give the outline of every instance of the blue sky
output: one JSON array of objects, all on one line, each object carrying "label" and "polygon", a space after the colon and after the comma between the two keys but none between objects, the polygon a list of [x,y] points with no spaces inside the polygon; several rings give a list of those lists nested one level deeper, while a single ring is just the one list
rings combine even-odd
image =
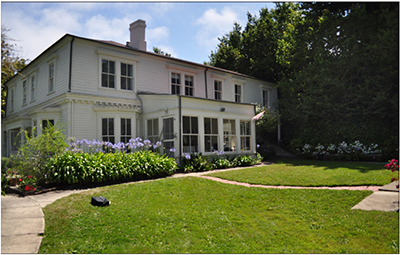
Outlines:
[{"label": "blue sky", "polygon": [[260,10],[264,7],[269,9],[274,8],[274,3],[265,1],[221,2],[39,2],[15,2],[1,1],[1,21],[4,26],[9,29],[8,36],[16,40],[15,42],[20,49],[20,56],[32,60],[57,40],[67,33],[88,38],[110,40],[125,44],[129,39],[129,24],[139,19],[145,20],[147,25],[146,32],[147,50],[152,51],[153,47],[158,47],[178,58],[198,63],[209,60],[208,56],[215,50],[218,43],[218,38],[232,30],[235,21],[245,27],[247,20],[247,11],[258,16]]}]

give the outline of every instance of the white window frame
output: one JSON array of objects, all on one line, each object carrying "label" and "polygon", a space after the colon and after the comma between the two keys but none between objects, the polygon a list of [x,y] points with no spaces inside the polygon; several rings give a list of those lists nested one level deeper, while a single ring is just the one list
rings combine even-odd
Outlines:
[{"label": "white window frame", "polygon": [[181,86],[180,87],[180,93],[176,93],[175,95],[186,95],[185,75],[186,76],[192,76],[193,78],[193,86],[190,87],[193,89],[193,98],[196,94],[197,82],[196,83],[197,78],[197,74],[201,71],[188,67],[175,65],[173,64],[166,64],[166,67],[169,71],[169,80],[168,84],[169,88],[168,87],[169,94],[172,94],[172,75],[173,73],[178,74],[180,74],[180,84],[176,84]]},{"label": "white window frame", "polygon": [[[252,130],[251,132],[252,127],[252,124],[250,120],[240,120],[240,151],[251,151],[252,142],[251,136]],[[245,145],[243,141],[246,139],[247,141],[247,139],[249,140],[249,144],[248,148],[243,146]],[[245,125],[244,127],[246,128],[243,128],[242,123],[248,123],[247,129]]]},{"label": "white window frame", "polygon": [[[118,74],[117,67],[118,65],[116,61],[112,59],[102,57],[101,60],[100,79],[100,84],[101,88],[106,89],[111,89],[116,90],[117,88],[117,72]],[[103,72],[103,61],[107,61],[107,69],[110,69],[110,63],[112,62],[114,66],[114,73],[107,72]],[[106,75],[107,75],[107,86],[103,86],[103,74]],[[110,82],[109,76],[114,77],[113,87],[110,87]]]},{"label": "white window frame", "polygon": [[[243,101],[243,85],[239,83],[235,83],[234,86],[234,101],[237,103],[242,103]],[[240,89],[240,93],[237,93],[236,88],[239,87]],[[238,96],[240,100],[238,102],[237,98]]]},{"label": "white window frame", "polygon": [[31,74],[29,78],[30,84],[30,102],[34,102],[36,99],[37,83],[37,76],[36,74],[32,74],[32,76]]},{"label": "white window frame", "polygon": [[[119,65],[120,67],[120,79],[119,77],[120,85],[120,89],[126,91],[134,91],[135,77],[135,68],[134,70],[135,65],[130,63],[126,63],[122,61],[121,60]],[[132,66],[132,76],[127,75],[129,74],[123,75],[122,72],[122,65],[126,65],[128,68],[128,66]],[[127,89],[129,88],[123,89],[122,86],[122,79],[131,80],[132,80],[132,89]],[[128,88],[128,83],[126,85]]]},{"label": "white window frame", "polygon": [[[194,91],[194,76],[192,75],[186,74],[184,75],[185,79],[185,95],[188,96],[195,96]],[[188,93],[188,91],[191,91],[191,93]],[[189,80],[186,79],[189,78]],[[191,81],[190,79],[191,77]]]},{"label": "white window frame", "polygon": [[[214,79],[213,85],[214,97],[215,100],[222,100],[223,90],[223,81],[218,79]],[[216,82],[220,83],[220,90],[216,90]],[[217,98],[216,95],[218,92],[220,96],[219,97],[221,98]]]},{"label": "white window frame", "polygon": [[[50,61],[48,65],[48,94],[54,93],[55,91],[56,85],[55,81],[56,73],[56,68],[55,61]],[[53,67],[51,70],[51,66]]]},{"label": "white window frame", "polygon": [[[186,115],[182,116],[182,147],[183,153],[198,153],[201,151],[199,138],[200,134],[200,129],[199,124],[200,124],[199,120],[199,116],[195,116]],[[186,117],[189,117],[189,121],[190,125],[189,129],[189,133],[184,133],[184,123],[183,119]],[[197,118],[197,133],[193,133],[192,122],[192,118]],[[196,137],[197,139],[197,150],[192,150],[192,147],[196,147],[191,145],[191,139],[192,137]],[[184,147],[184,138],[185,136],[189,136],[189,146]],[[189,150],[186,149],[189,148]]]},{"label": "white window frame", "polygon": [[[137,89],[137,64],[138,60],[133,58],[127,59],[127,56],[116,52],[110,52],[103,50],[95,50],[98,55],[98,60],[99,64],[98,65],[99,82],[98,89],[104,90],[121,91],[125,93],[136,93]],[[112,61],[115,63],[114,86],[114,88],[104,87],[102,85],[102,60]],[[121,64],[132,65],[133,73],[132,80],[133,78],[132,86],[132,90],[122,89],[121,84],[121,78],[126,76],[122,76]]]},{"label": "white window frame", "polygon": [[[132,127],[133,122],[132,118],[120,117],[120,121],[119,119],[120,125],[120,142],[128,143],[131,138],[133,138]],[[127,123],[130,122],[130,128],[129,130]],[[123,127],[122,123],[123,119],[125,122]],[[123,130],[124,128],[124,133],[126,134],[123,134]]]},{"label": "white window frame", "polygon": [[23,95],[22,106],[25,106],[27,104],[28,88],[28,82],[25,78],[25,80],[23,80],[22,85],[23,83],[22,89]]},{"label": "white window frame", "polygon": [[[146,125],[147,139],[151,141],[154,145],[157,141],[160,141],[159,133],[160,131],[159,119],[157,118],[146,119]],[[154,123],[157,122],[157,130],[155,130],[155,126]],[[151,130],[151,132],[148,131]]]},{"label": "white window frame", "polygon": [[[224,144],[223,148],[224,152],[236,152],[237,150],[238,144],[237,137],[238,131],[236,126],[237,120],[235,119],[230,119],[226,118],[228,119],[223,119],[223,146]],[[225,120],[229,121],[231,125],[231,128],[230,133],[224,133],[226,132],[224,128],[224,122]],[[235,148],[230,148],[229,149],[230,145],[228,145],[229,150],[225,150],[227,141],[229,144],[231,140],[231,138],[234,138],[235,145]],[[232,133],[232,127],[234,127],[234,131],[236,131]],[[231,121],[234,121],[233,126],[231,122]],[[228,140],[225,139],[228,138]]]},{"label": "white window frame", "polygon": [[14,87],[10,89],[10,109],[11,107],[10,111],[16,110],[15,109],[15,87]]},{"label": "white window frame", "polygon": [[[182,93],[182,74],[177,72],[171,72],[170,87],[171,94],[177,95],[181,95]],[[176,92],[177,88],[179,88],[177,93],[175,93],[173,93],[173,87],[175,87],[175,92]],[[175,83],[174,81],[175,79]]]},{"label": "white window frame", "polygon": [[[209,152],[213,152],[216,150],[220,150],[219,133],[219,119],[215,117],[205,117],[203,118],[204,124],[204,151],[205,153]],[[206,133],[206,119],[210,119],[210,133]],[[213,133],[213,119],[216,120],[216,126],[217,124],[216,130],[217,128],[217,133]],[[212,138],[217,139],[217,148],[215,148],[213,147]],[[207,140],[208,139],[210,139],[210,144],[209,148],[206,146]]]},{"label": "white window frame", "polygon": [[[101,126],[100,125],[101,131],[101,141],[106,141],[104,138],[105,137],[107,137],[107,142],[108,141],[114,144],[116,143],[116,118],[113,116],[107,117],[109,116],[105,116],[100,118]],[[103,132],[103,121],[106,120],[107,124],[107,131],[105,135]],[[110,134],[110,128],[109,130],[110,125],[109,120],[112,119],[113,121],[113,134]],[[111,136],[114,140],[115,141],[110,141]]]}]

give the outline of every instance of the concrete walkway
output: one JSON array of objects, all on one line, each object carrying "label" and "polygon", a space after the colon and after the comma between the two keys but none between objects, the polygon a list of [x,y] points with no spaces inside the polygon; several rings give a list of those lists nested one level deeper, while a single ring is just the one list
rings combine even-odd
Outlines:
[{"label": "concrete walkway", "polygon": [[[52,203],[58,199],[77,193],[84,191],[89,189],[83,189],[81,190],[58,190],[37,195],[22,197],[16,194],[9,194],[1,197],[1,254],[27,253],[32,254],[38,253],[45,227],[44,216],[42,209],[47,205]],[[381,187],[372,186],[361,188],[364,190],[369,189],[375,192],[366,198],[360,203],[351,209],[369,210],[390,211],[398,211],[399,207],[399,194],[394,183]],[[211,179],[213,179],[203,175],[218,171],[230,171],[244,168],[237,168],[233,169],[218,170],[198,173],[176,174],[168,178],[176,178],[190,176],[194,176]],[[262,188],[284,188],[277,186],[265,186]],[[349,187],[341,187],[336,189],[356,189]],[[213,181],[217,181],[230,182],[218,178]],[[284,187],[287,188],[308,188],[306,187]],[[262,185],[256,185],[242,184],[249,186],[264,186]],[[241,183],[232,183],[230,184],[241,185]]]}]

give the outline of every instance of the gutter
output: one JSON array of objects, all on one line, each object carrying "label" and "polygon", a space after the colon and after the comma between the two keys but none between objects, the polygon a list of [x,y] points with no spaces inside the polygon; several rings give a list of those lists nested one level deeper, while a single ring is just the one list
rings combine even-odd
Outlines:
[{"label": "gutter", "polygon": [[205,89],[206,99],[208,99],[208,95],[207,84],[207,73],[206,75],[208,68],[207,66],[204,73],[205,81]]},{"label": "gutter", "polygon": [[73,43],[75,39],[75,37],[72,37],[72,39],[70,43],[70,51],[69,68],[69,79],[68,88],[68,92],[71,92],[72,87],[71,85],[72,69],[72,64],[73,48]]}]

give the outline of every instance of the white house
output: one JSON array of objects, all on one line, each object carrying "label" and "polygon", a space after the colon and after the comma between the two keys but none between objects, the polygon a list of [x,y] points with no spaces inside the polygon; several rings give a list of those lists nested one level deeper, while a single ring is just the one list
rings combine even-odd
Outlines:
[{"label": "white house", "polygon": [[138,20],[130,24],[130,40],[126,45],[110,41],[95,40],[66,34],[37,57],[19,73],[7,82],[7,102],[6,117],[2,119],[2,155],[7,156],[15,152],[19,144],[24,138],[16,135],[22,130],[31,131],[35,126],[39,135],[47,121],[66,123],[65,136],[91,140],[95,139],[114,142],[125,142],[138,136],[153,141],[163,141],[164,153],[169,153],[169,148],[176,148],[174,156],[178,158],[184,153],[200,152],[204,155],[210,154],[215,150],[223,150],[228,154],[252,154],[256,152],[255,135],[255,122],[251,120],[255,113],[255,103],[262,104],[275,109],[277,105],[277,91],[270,83],[239,73],[161,55],[146,50],[145,31],[145,21]]}]

